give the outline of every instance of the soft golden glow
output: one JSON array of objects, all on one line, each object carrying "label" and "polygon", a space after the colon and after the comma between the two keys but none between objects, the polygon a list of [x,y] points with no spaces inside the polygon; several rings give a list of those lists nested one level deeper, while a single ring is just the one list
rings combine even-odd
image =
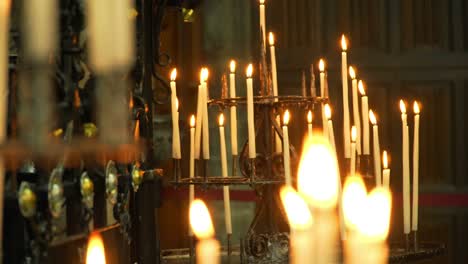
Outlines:
[{"label": "soft golden glow", "polygon": [[382,161],[383,163],[383,167],[384,169],[388,169],[388,158],[387,151],[384,150],[383,153]]},{"label": "soft golden glow", "polygon": [[351,133],[351,141],[355,143],[357,138],[357,131],[356,126],[352,126]]},{"label": "soft golden glow", "polygon": [[104,264],[106,263],[105,252],[104,244],[101,235],[98,233],[92,233],[88,241],[87,251],[86,256],[86,264]]},{"label": "soft golden glow", "polygon": [[406,113],[406,106],[405,102],[401,99],[399,103],[401,112],[404,113]]},{"label": "soft golden glow", "polygon": [[325,116],[327,119],[331,119],[332,114],[331,110],[331,106],[330,108],[329,104],[325,104],[324,108]]},{"label": "soft golden glow", "polygon": [[363,213],[364,207],[366,201],[367,193],[365,185],[363,180],[361,176],[357,175],[358,176],[348,176],[345,182],[342,195],[342,201],[343,213],[345,221],[346,226],[351,229],[357,228]]},{"label": "soft golden glow", "polygon": [[275,42],[274,35],[272,32],[269,32],[269,36],[268,37],[270,46],[274,46]]},{"label": "soft golden glow", "polygon": [[134,140],[137,141],[139,140],[140,136],[140,122],[138,118],[135,123],[134,136]]},{"label": "soft golden glow", "polygon": [[247,78],[251,78],[253,73],[253,65],[251,64],[249,64],[246,70],[246,74]]},{"label": "soft golden glow", "polygon": [[373,111],[371,110],[369,110],[369,119],[372,124],[375,125],[377,124],[377,121]]},{"label": "soft golden glow", "polygon": [[200,199],[196,199],[191,203],[190,208],[189,217],[191,228],[194,234],[200,239],[205,239],[210,238],[214,236],[214,229],[210,214],[204,202]]},{"label": "soft golden glow", "polygon": [[219,116],[218,120],[219,124],[219,126],[224,126],[224,122],[225,120],[224,115],[222,112]]},{"label": "soft golden glow", "polygon": [[307,200],[312,206],[325,209],[330,209],[335,207],[338,199],[338,189],[339,183],[338,164],[333,150],[328,140],[320,136],[316,136],[311,139],[306,140],[298,170],[298,190]]},{"label": "soft golden glow", "polygon": [[191,115],[190,120],[190,127],[193,128],[195,127],[196,120],[195,119],[195,115]]},{"label": "soft golden glow", "polygon": [[356,74],[354,69],[351,65],[349,68],[349,74],[351,79],[355,79],[356,78]]},{"label": "soft golden glow", "polygon": [[418,103],[416,102],[418,101],[414,101],[413,108],[413,110],[415,114],[419,114],[420,112],[420,108]]},{"label": "soft golden glow", "polygon": [[201,70],[200,75],[200,82],[203,83],[207,81],[209,74],[209,72],[207,68],[205,67],[204,66]]},{"label": "soft golden glow", "polygon": [[236,67],[236,62],[235,60],[231,60],[230,62],[230,66],[228,67],[230,67],[230,71],[231,73],[235,73]]},{"label": "soft golden glow", "polygon": [[262,6],[265,2],[265,0],[259,0],[259,2]]},{"label": "soft golden glow", "polygon": [[179,101],[177,97],[176,97],[175,101],[176,111],[180,110],[179,109]]},{"label": "soft golden glow", "polygon": [[320,59],[319,62],[319,70],[320,72],[324,72],[325,70],[325,63],[324,59]]},{"label": "soft golden glow", "polygon": [[290,119],[290,115],[289,110],[286,110],[283,116],[283,125],[288,125]]},{"label": "soft golden glow", "polygon": [[346,51],[347,49],[347,40],[344,34],[343,33],[341,40],[341,46],[343,51]]},{"label": "soft golden glow", "polygon": [[311,226],[313,221],[312,216],[307,204],[299,194],[290,186],[283,186],[280,191],[280,195],[282,202],[284,208],[291,228],[296,230],[299,229],[304,230]]},{"label": "soft golden glow", "polygon": [[3,0],[1,1],[0,2],[0,14],[4,15],[9,13],[11,4],[11,0]]},{"label": "soft golden glow", "polygon": [[362,80],[359,80],[358,84],[358,88],[361,95],[363,96],[367,95],[366,94],[364,87],[364,84]]},{"label": "soft golden glow", "polygon": [[171,72],[170,76],[170,80],[173,81],[175,81],[177,76],[177,70],[175,67]]},{"label": "soft golden glow", "polygon": [[307,119],[308,123],[312,123],[313,118],[312,113],[312,112],[313,111],[309,110],[307,115]]},{"label": "soft golden glow", "polygon": [[366,210],[363,213],[358,225],[358,230],[361,235],[365,239],[369,241],[383,241],[387,238],[390,224],[391,208],[392,204],[390,191],[386,188],[381,187],[377,187],[369,194],[364,205]]}]

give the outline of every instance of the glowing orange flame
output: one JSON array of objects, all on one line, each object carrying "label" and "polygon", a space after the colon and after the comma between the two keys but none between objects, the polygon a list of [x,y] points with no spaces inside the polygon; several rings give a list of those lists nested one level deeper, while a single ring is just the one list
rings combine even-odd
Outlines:
[{"label": "glowing orange flame", "polygon": [[371,110],[369,110],[369,119],[372,124],[375,125],[377,124],[377,121],[373,111]]},{"label": "glowing orange flame", "polygon": [[191,115],[190,120],[190,126],[191,128],[195,127],[195,122],[196,124],[195,120],[196,122],[195,117],[195,115]]},{"label": "glowing orange flame", "polygon": [[388,188],[377,187],[369,194],[364,205],[365,209],[359,222],[358,227],[358,232],[362,235],[363,239],[370,241],[382,241],[387,238],[390,224],[391,208],[392,207],[391,194]]},{"label": "glowing orange flame", "polygon": [[202,200],[196,199],[191,203],[190,208],[189,216],[190,220],[190,224],[194,234],[200,239],[205,239],[210,238],[214,236],[214,229],[210,214],[206,205]]},{"label": "glowing orange flame", "polygon": [[231,60],[230,63],[230,71],[231,73],[235,73],[236,67],[236,62],[235,60]]},{"label": "glowing orange flame", "polygon": [[171,72],[170,76],[170,80],[173,81],[175,81],[177,76],[177,70],[175,67]]},{"label": "glowing orange flame", "polygon": [[312,117],[312,112],[313,111],[309,110],[307,115],[307,119],[308,123],[312,123],[313,115]]},{"label": "glowing orange flame", "polygon": [[325,70],[325,63],[324,59],[320,59],[319,62],[319,70],[320,72],[324,72]]},{"label": "glowing orange flame", "polygon": [[365,185],[363,179],[359,176],[349,176],[346,180],[344,186],[342,196],[342,204],[345,223],[348,228],[355,229],[361,220],[362,214],[363,209],[364,211],[364,205],[366,201],[367,193]]},{"label": "glowing orange flame", "polygon": [[269,38],[268,36],[270,46],[272,46],[276,43],[275,42],[274,36],[272,32],[269,32]]},{"label": "glowing orange flame", "polygon": [[224,119],[225,121],[224,115],[222,112],[219,116],[218,120],[219,122],[219,126],[224,126]]},{"label": "glowing orange flame", "polygon": [[346,51],[347,49],[347,40],[344,34],[343,33],[341,40],[341,46],[343,51]]},{"label": "glowing orange flame", "polygon": [[349,68],[349,74],[351,79],[355,79],[356,77],[356,73],[353,67],[351,65]]},{"label": "glowing orange flame", "polygon": [[246,74],[247,78],[251,78],[253,73],[253,65],[251,64],[249,64],[246,70]]},{"label": "glowing orange flame", "polygon": [[284,209],[285,209],[288,220],[292,229],[306,229],[311,226],[313,221],[312,216],[307,204],[299,194],[290,186],[283,186],[280,191],[280,195]]},{"label": "glowing orange flame", "polygon": [[138,141],[140,137],[140,123],[139,119],[137,119],[135,124],[134,137],[135,141]]},{"label": "glowing orange flame", "polygon": [[259,2],[262,6],[265,2],[265,0],[259,0]]},{"label": "glowing orange flame", "polygon": [[357,131],[356,126],[352,126],[351,133],[351,138],[352,142],[356,142],[357,136]]},{"label": "glowing orange flame", "polygon": [[204,68],[201,69],[200,76],[200,82],[202,83],[207,81],[209,74],[209,73],[208,69],[204,67]]},{"label": "glowing orange flame", "polygon": [[324,108],[325,116],[327,119],[331,119],[332,113],[331,108],[329,104],[325,104]]},{"label": "glowing orange flame", "polygon": [[86,258],[86,264],[104,264],[106,263],[105,252],[104,244],[102,238],[99,233],[92,233],[90,237],[88,243]]},{"label": "glowing orange flame", "polygon": [[290,114],[288,110],[286,110],[283,117],[283,123],[284,125],[288,125],[290,118]]},{"label": "glowing orange flame", "polygon": [[399,105],[400,105],[400,109],[402,113],[406,113],[406,106],[405,102],[401,99]]},{"label": "glowing orange flame", "polygon": [[361,95],[364,96],[366,95],[364,87],[364,84],[362,80],[359,80],[358,84],[358,88]]},{"label": "glowing orange flame", "polygon": [[383,163],[383,167],[384,169],[388,169],[388,158],[387,151],[383,151],[383,155],[382,159]]},{"label": "glowing orange flame", "polygon": [[417,102],[416,100],[413,105],[413,110],[415,114],[419,114],[420,112],[420,108],[418,103]]}]

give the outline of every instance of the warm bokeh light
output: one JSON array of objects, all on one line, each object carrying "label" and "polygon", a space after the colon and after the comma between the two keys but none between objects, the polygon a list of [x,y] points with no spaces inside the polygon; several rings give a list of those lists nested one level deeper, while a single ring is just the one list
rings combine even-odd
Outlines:
[{"label": "warm bokeh light", "polygon": [[219,124],[219,126],[224,126],[224,122],[225,120],[224,115],[222,112],[219,116],[218,120]]},{"label": "warm bokeh light", "polygon": [[320,72],[324,72],[325,70],[325,63],[324,59],[320,59],[319,62],[319,70]]},{"label": "warm bokeh light", "polygon": [[87,251],[86,256],[86,264],[104,264],[106,263],[105,252],[104,244],[101,235],[98,233],[92,233],[88,241]]},{"label": "warm bokeh light", "polygon": [[208,69],[204,67],[204,68],[201,69],[200,76],[200,82],[202,83],[207,81],[209,74],[209,73]]},{"label": "warm bokeh light", "polygon": [[413,105],[413,110],[415,114],[419,114],[420,112],[420,108],[418,103],[417,102],[416,100]]},{"label": "warm bokeh light", "polygon": [[354,69],[351,65],[349,68],[349,74],[351,79],[355,79],[356,78],[356,74]]},{"label": "warm bokeh light", "polygon": [[203,201],[199,199],[195,199],[192,203],[191,202],[189,215],[190,225],[193,232],[199,239],[205,239],[210,238],[214,236],[214,229],[211,217],[207,207]]},{"label": "warm bokeh light", "polygon": [[312,123],[313,118],[312,113],[312,112],[313,111],[309,110],[307,115],[307,119],[308,123]]},{"label": "warm bokeh light", "polygon": [[401,112],[404,113],[406,113],[406,106],[405,102],[401,99],[399,103]]},{"label": "warm bokeh light", "polygon": [[249,64],[246,70],[246,74],[247,78],[251,78],[253,73],[253,65],[251,64]]},{"label": "warm bokeh light", "polygon": [[341,46],[343,51],[346,51],[347,49],[347,40],[344,34],[343,34],[341,38]]},{"label": "warm bokeh light", "polygon": [[289,110],[286,110],[283,116],[283,125],[288,125],[290,119],[290,115]]},{"label": "warm bokeh light", "polygon": [[324,108],[325,116],[327,119],[331,119],[332,114],[330,105],[329,104],[325,104]]},{"label": "warm bokeh light", "polygon": [[195,119],[195,115],[191,115],[190,120],[190,126],[191,128],[195,127],[196,120]]},{"label": "warm bokeh light", "polygon": [[170,80],[173,81],[175,81],[177,77],[177,70],[175,67],[171,72],[170,76]]},{"label": "warm bokeh light", "polygon": [[268,35],[269,43],[272,47],[275,43],[274,34],[271,32],[269,32],[269,37]]},{"label": "warm bokeh light", "polygon": [[311,139],[306,140],[298,169],[298,189],[300,193],[304,195],[309,203],[314,207],[326,209],[330,209],[336,206],[338,195],[339,177],[337,160],[333,150],[328,140],[321,136],[316,136]]},{"label": "warm bokeh light", "polygon": [[364,87],[364,84],[362,80],[359,80],[358,84],[358,88],[361,95],[363,96],[367,95],[366,94]]},{"label": "warm bokeh light", "polygon": [[179,101],[177,97],[176,96],[175,101],[176,111],[180,110],[179,109]]},{"label": "warm bokeh light", "polygon": [[264,4],[265,2],[265,0],[259,0],[260,5],[261,4]]},{"label": "warm bokeh light", "polygon": [[236,67],[236,62],[235,60],[231,60],[230,62],[230,66],[228,67],[230,67],[230,71],[231,73],[235,73]]},{"label": "warm bokeh light", "polygon": [[384,150],[383,153],[382,161],[383,163],[383,167],[384,169],[388,169],[388,156],[387,151]]},{"label": "warm bokeh light", "polygon": [[355,229],[359,223],[360,219],[362,216],[367,196],[366,186],[361,176],[357,175],[358,176],[350,176],[346,179],[343,190],[342,197],[342,203],[343,213],[345,221],[346,226],[351,229]]},{"label": "warm bokeh light", "polygon": [[357,139],[357,131],[356,126],[352,126],[351,131],[351,141],[355,143]]},{"label": "warm bokeh light", "polygon": [[372,124],[375,125],[377,124],[377,121],[373,111],[371,110],[369,110],[369,119]]},{"label": "warm bokeh light", "polygon": [[391,198],[391,194],[388,188],[376,187],[368,196],[364,205],[365,209],[360,220],[358,224],[358,230],[361,235],[365,239],[369,241],[383,241],[387,238],[389,230],[392,203]]},{"label": "warm bokeh light", "polygon": [[290,225],[292,229],[298,229],[302,230],[306,229],[311,226],[313,221],[312,216],[307,204],[299,194],[290,186],[283,186],[280,191],[280,195],[282,202],[284,208]]},{"label": "warm bokeh light", "polygon": [[140,122],[138,118],[135,123],[134,136],[134,140],[137,141],[139,140],[140,136]]}]

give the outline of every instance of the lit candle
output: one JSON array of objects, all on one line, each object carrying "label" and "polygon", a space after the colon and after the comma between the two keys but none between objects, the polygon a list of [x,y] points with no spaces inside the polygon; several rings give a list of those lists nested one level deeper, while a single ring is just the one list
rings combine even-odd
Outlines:
[{"label": "lit candle", "polygon": [[356,126],[357,130],[356,148],[358,156],[359,155],[361,155],[361,126],[359,109],[358,96],[358,83],[356,77],[356,73],[353,67],[351,65],[349,68],[349,74],[352,81],[352,95],[353,109],[353,113],[354,125]]},{"label": "lit candle", "polygon": [[390,170],[388,164],[388,156],[387,151],[383,151],[382,161],[383,165],[383,187],[388,188],[390,188]]},{"label": "lit candle", "polygon": [[368,115],[368,98],[366,95],[364,87],[362,80],[359,80],[358,84],[358,88],[361,95],[361,100],[363,127],[363,134],[362,132],[363,138],[363,154],[366,155],[370,155],[369,132],[369,122],[366,120],[369,120]]},{"label": "lit candle", "polygon": [[330,108],[329,104],[325,104],[324,108],[324,113],[325,117],[328,121],[327,120],[328,139],[335,153],[336,153],[336,148],[334,134],[333,121],[332,123],[331,114],[332,116],[331,107]]},{"label": "lit candle", "polygon": [[178,102],[176,90],[176,82],[177,70],[174,68],[171,73],[170,77],[171,99],[172,124],[173,132],[173,142],[172,155],[173,159],[181,159],[180,142],[179,120],[178,119]]},{"label": "lit candle", "polygon": [[[230,114],[231,136],[231,141],[232,155],[238,155],[238,148],[237,127],[237,110],[235,105],[234,105],[230,107]],[[236,62],[233,60],[231,60],[230,65],[230,95],[231,99],[236,97],[235,75],[236,66]]]},{"label": "lit candle", "polygon": [[260,16],[259,14],[260,22],[260,28],[262,36],[262,41],[263,47],[265,50],[266,44],[266,28],[265,9],[265,0],[259,0],[259,10]]},{"label": "lit candle", "polygon": [[285,182],[287,186],[291,186],[292,184],[291,174],[290,163],[289,139],[288,130],[288,124],[290,117],[289,111],[287,110],[286,110],[283,117],[283,124],[282,128],[283,134],[283,150],[284,148],[283,155],[284,170],[285,176]]},{"label": "lit candle", "polygon": [[352,126],[351,131],[351,156],[350,171],[350,175],[353,176],[355,175],[356,171],[356,146],[357,130],[355,126]]},{"label": "lit candle", "polygon": [[[343,188],[342,201],[344,217],[346,226],[351,232],[350,240],[354,239],[354,232],[356,229],[362,216],[365,202],[366,202],[367,193],[365,183],[360,175],[352,176],[347,177]],[[346,252],[347,254],[354,252]],[[359,254],[361,252],[355,252]]]},{"label": "lit candle", "polygon": [[191,203],[190,208],[189,217],[192,230],[199,240],[196,246],[196,263],[211,264],[220,264],[220,245],[218,241],[214,238],[214,230],[213,225],[209,211],[204,202],[200,199],[196,199]]},{"label": "lit candle", "polygon": [[369,110],[369,121],[372,123],[373,127],[373,146],[374,166],[374,172],[376,180],[376,186],[378,187],[382,185],[381,165],[380,154],[380,149],[379,136],[377,122],[376,118],[372,110]]},{"label": "lit candle", "polygon": [[[279,135],[276,131],[274,131],[275,137],[275,152],[277,153],[281,153],[282,151],[282,141]],[[276,121],[278,125],[279,127],[281,123],[281,121],[280,114],[276,116]]]},{"label": "lit candle", "polygon": [[341,39],[342,53],[342,80],[343,102],[343,124],[344,148],[345,158],[350,158],[351,151],[350,146],[350,120],[348,92],[348,85],[347,62],[347,40],[343,34]]},{"label": "lit candle", "polygon": [[[272,82],[273,90],[273,94],[275,97],[278,96],[278,92],[277,75],[277,71],[276,58],[274,42],[274,36],[272,32],[270,32],[269,35],[270,52],[271,62]],[[273,100],[278,101],[278,97]]]},{"label": "lit candle", "polygon": [[[219,120],[220,143],[221,159],[221,163],[222,177],[228,177],[227,158],[224,125],[224,115],[220,113]],[[224,206],[225,217],[226,233],[230,236],[232,232],[231,211],[230,200],[229,186],[223,186],[223,190]]]},{"label": "lit candle", "polygon": [[[204,94],[203,90],[203,86],[200,84],[198,87],[197,107],[195,133],[195,159],[200,159],[201,141],[202,128],[203,110]],[[200,73],[200,83],[201,83],[204,77],[203,76],[203,69]]]},{"label": "lit candle", "polygon": [[[320,79],[320,96],[323,97],[324,97],[325,85],[325,63],[323,59],[320,59],[319,63]],[[327,123],[327,119],[325,115],[325,112],[324,105],[322,102],[322,123],[323,135],[328,138]]]},{"label": "lit candle", "polygon": [[255,134],[254,119],[253,86],[253,82],[252,78],[253,68],[252,64],[249,64],[246,71],[247,80],[246,78],[247,88],[247,103],[248,125],[248,140],[249,158],[253,160],[256,156],[256,149]]},{"label": "lit candle", "polygon": [[403,204],[404,226],[404,234],[408,235],[410,232],[410,177],[409,172],[410,174],[409,167],[409,134],[407,122],[406,106],[404,101],[400,99],[400,106],[402,122],[402,137],[403,141],[402,152],[403,183]]},{"label": "lit candle", "polygon": [[106,263],[105,250],[103,241],[101,236],[99,232],[95,232],[90,235],[90,236],[87,247],[86,256],[86,264],[104,264]]},{"label": "lit candle", "polygon": [[412,209],[413,213],[412,224],[412,230],[417,232],[418,228],[418,212],[419,190],[419,137],[420,115],[420,111],[419,104],[415,101],[413,106],[414,114],[414,131],[413,154],[413,205]]},{"label": "lit candle", "polygon": [[208,75],[209,73],[207,68],[203,68],[202,70],[202,74],[201,83],[203,91],[203,100],[204,100],[202,105],[203,109],[202,113],[203,115],[202,122],[202,126],[203,132],[202,130],[203,138],[203,158],[206,160],[210,159],[209,142],[209,136],[208,103],[208,92],[207,83]]},{"label": "lit candle", "polygon": [[311,246],[314,242],[311,235],[313,219],[310,211],[306,203],[300,195],[290,186],[285,186],[281,188],[280,195],[284,209],[286,213],[291,230],[290,235],[290,263],[292,264],[313,263],[313,254],[311,250]]},{"label": "lit candle", "polygon": [[[195,139],[195,125],[196,121],[194,115],[191,115],[190,120],[190,150],[189,171],[189,176],[190,178],[194,178],[195,174],[195,145],[194,147]],[[195,193],[194,185],[190,183],[189,188],[189,204],[190,204],[194,201]],[[189,229],[189,236],[193,236],[193,233],[190,227]]]},{"label": "lit candle", "polygon": [[312,137],[313,131],[313,127],[312,123],[313,119],[312,112],[313,111],[309,110],[307,116],[308,132],[308,136],[309,138]]}]

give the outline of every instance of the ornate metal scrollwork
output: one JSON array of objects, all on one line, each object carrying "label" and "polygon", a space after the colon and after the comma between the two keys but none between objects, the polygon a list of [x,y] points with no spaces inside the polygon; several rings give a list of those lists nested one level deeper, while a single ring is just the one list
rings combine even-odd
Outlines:
[{"label": "ornate metal scrollwork", "polygon": [[49,180],[48,189],[48,200],[49,210],[51,214],[54,218],[58,218],[62,214],[65,201],[64,194],[64,190],[62,177],[63,173],[63,169],[59,168],[55,168],[52,172]]},{"label": "ornate metal scrollwork", "polygon": [[289,233],[259,234],[252,234],[247,235],[242,241],[241,254],[241,263],[247,263],[266,264],[287,263],[288,259],[289,249]]},{"label": "ornate metal scrollwork", "polygon": [[117,203],[118,189],[118,172],[114,161],[109,161],[107,164],[105,172],[105,181],[107,198],[110,203],[114,205]]}]

